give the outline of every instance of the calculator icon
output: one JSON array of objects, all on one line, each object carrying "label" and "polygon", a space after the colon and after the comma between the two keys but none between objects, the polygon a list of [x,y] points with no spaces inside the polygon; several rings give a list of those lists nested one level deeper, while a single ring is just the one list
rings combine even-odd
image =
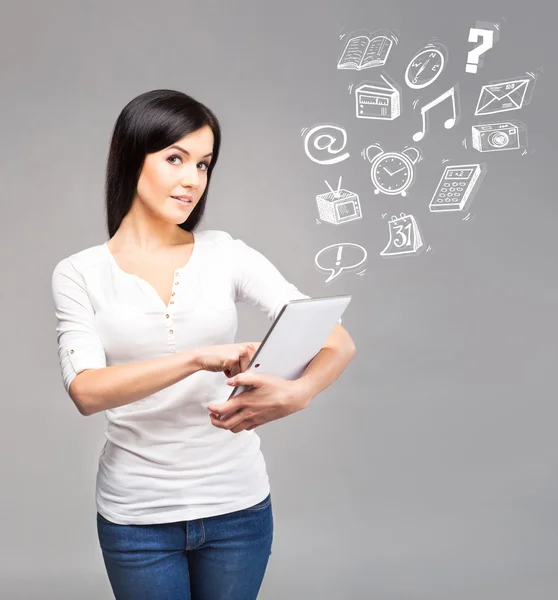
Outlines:
[{"label": "calculator icon", "polygon": [[462,210],[471,194],[476,183],[481,173],[481,168],[480,164],[470,164],[472,165],[448,166],[447,165],[429,205],[430,212],[457,211]]}]

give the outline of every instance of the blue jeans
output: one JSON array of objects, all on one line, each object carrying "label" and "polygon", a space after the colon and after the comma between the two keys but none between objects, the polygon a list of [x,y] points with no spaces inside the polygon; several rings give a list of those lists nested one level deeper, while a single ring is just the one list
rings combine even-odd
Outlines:
[{"label": "blue jeans", "polygon": [[264,500],[248,508],[208,518],[159,524],[137,525],[120,525],[108,521],[97,512],[98,536],[108,577],[116,600],[256,600],[270,556],[273,537],[273,517],[270,493]]}]

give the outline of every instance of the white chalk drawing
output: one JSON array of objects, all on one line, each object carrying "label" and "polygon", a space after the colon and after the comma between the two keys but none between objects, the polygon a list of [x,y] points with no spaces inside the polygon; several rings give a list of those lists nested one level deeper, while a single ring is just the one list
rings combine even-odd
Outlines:
[{"label": "white chalk drawing", "polygon": [[[375,187],[374,194],[383,193],[389,195],[395,195],[400,194],[406,197],[408,188],[411,186],[415,178],[415,171],[414,166],[421,158],[420,152],[417,148],[411,147],[405,148],[401,153],[395,152],[384,152],[379,144],[372,144],[363,151],[363,156],[372,163],[370,172],[372,181]],[[373,148],[377,151],[372,156],[368,151]],[[408,153],[412,154],[410,157]]]},{"label": "white chalk drawing", "polygon": [[525,124],[519,121],[512,121],[474,125],[472,127],[472,142],[473,148],[480,152],[484,152],[514,150],[526,147],[527,143],[526,130]]},{"label": "white chalk drawing", "polygon": [[480,57],[493,47],[494,43],[494,31],[490,29],[471,28],[469,32],[468,41],[471,43],[476,43],[481,37],[482,43],[467,53],[467,62],[465,70],[468,73],[476,74],[478,66],[482,66],[483,63]]},{"label": "white chalk drawing", "polygon": [[393,120],[399,116],[401,112],[400,90],[381,73],[381,77],[385,84],[375,82],[362,84],[355,89],[356,114],[357,118],[372,119]]},{"label": "white chalk drawing", "polygon": [[338,69],[349,69],[358,71],[369,68],[385,65],[393,44],[393,39],[384,35],[380,35],[376,36],[371,39],[365,35],[361,35],[349,39],[339,59],[337,66]]},{"label": "white chalk drawing", "polygon": [[429,205],[430,212],[444,212],[459,211],[463,210],[466,204],[471,202],[473,190],[480,185],[480,177],[483,170],[480,164],[468,164],[466,165],[450,165],[446,166]]},{"label": "white chalk drawing", "polygon": [[427,113],[430,109],[436,106],[448,98],[451,98],[452,104],[453,116],[447,119],[444,123],[444,127],[448,129],[452,128],[458,121],[459,116],[458,103],[456,100],[456,93],[457,85],[451,88],[435,99],[421,108],[422,125],[422,129],[413,134],[413,141],[419,141],[423,138],[427,131],[427,118],[426,120]]},{"label": "white chalk drawing", "polygon": [[389,240],[386,246],[380,253],[381,256],[392,256],[396,255],[416,253],[423,245],[422,237],[417,223],[414,216],[400,213],[400,217],[392,216],[388,223],[389,229]]},{"label": "white chalk drawing", "polygon": [[[323,165],[329,165],[336,164],[345,160],[350,156],[349,152],[342,153],[346,146],[347,140],[347,135],[344,129],[335,125],[326,124],[324,125],[318,125],[312,128],[306,135],[304,141],[305,154],[314,162]],[[333,148],[337,142],[337,133],[333,132],[341,132],[343,140],[340,147]],[[324,158],[328,155],[337,154],[332,158]],[[310,143],[312,148],[313,153],[310,152]]]},{"label": "white chalk drawing", "polygon": [[333,244],[322,249],[315,255],[315,265],[322,271],[331,272],[325,282],[328,283],[339,276],[345,270],[353,270],[363,264],[367,257],[367,252],[365,248],[355,243],[344,242],[344,243]]},{"label": "white chalk drawing", "polygon": [[483,85],[480,92],[475,112],[476,116],[521,109],[523,107],[528,87],[530,82],[529,77],[515,80]]},{"label": "white chalk drawing", "polygon": [[445,61],[445,56],[441,49],[432,44],[429,44],[414,56],[408,65],[405,72],[405,82],[410,88],[417,89],[425,88],[435,81],[440,75],[444,67]]},{"label": "white chalk drawing", "polygon": [[357,194],[341,188],[341,182],[342,178],[340,176],[337,189],[333,190],[327,181],[324,181],[330,190],[330,192],[317,195],[316,198],[320,219],[333,224],[339,224],[355,220],[362,218],[362,215],[359,198]]}]

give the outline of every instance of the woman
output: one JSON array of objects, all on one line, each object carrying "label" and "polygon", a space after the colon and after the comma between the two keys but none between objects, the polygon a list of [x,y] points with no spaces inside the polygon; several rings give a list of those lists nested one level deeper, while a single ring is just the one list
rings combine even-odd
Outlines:
[{"label": "woman", "polygon": [[[271,320],[288,300],[305,297],[261,253],[221,230],[196,230],[205,210],[210,179],[219,155],[221,134],[218,120],[208,108],[179,91],[155,90],[134,98],[117,118],[107,164],[106,201],[109,241],[73,254],[57,263],[51,279],[56,311],[59,355],[64,387],[83,416],[104,411],[108,423],[97,475],[96,498],[98,535],[108,577],[117,600],[225,600],[256,599],[272,549],[273,523],[270,488],[256,427],[306,408],[312,398],[337,378],[355,354],[354,343],[339,323],[301,378],[291,382],[278,377],[244,372],[257,347],[258,343],[233,343],[238,324],[235,302],[242,301],[265,311]],[[253,389],[226,402],[234,385],[253,385]]]}]

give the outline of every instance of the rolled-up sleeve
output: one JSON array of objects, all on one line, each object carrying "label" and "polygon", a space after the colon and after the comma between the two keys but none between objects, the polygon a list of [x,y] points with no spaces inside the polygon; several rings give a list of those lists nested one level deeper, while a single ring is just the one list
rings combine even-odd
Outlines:
[{"label": "rolled-up sleeve", "polygon": [[87,369],[96,369],[106,367],[106,357],[102,343],[95,329],[94,322],[94,310],[85,285],[83,278],[67,257],[57,264],[52,274],[52,292],[57,322],[56,327],[59,359],[63,383],[68,395],[71,383],[78,373]]},{"label": "rolled-up sleeve", "polygon": [[274,320],[284,305],[292,300],[309,298],[311,297],[299,291],[295,285],[287,280],[273,264],[260,252],[239,239],[234,239],[231,243],[236,300],[247,303],[266,313],[270,320]]}]

